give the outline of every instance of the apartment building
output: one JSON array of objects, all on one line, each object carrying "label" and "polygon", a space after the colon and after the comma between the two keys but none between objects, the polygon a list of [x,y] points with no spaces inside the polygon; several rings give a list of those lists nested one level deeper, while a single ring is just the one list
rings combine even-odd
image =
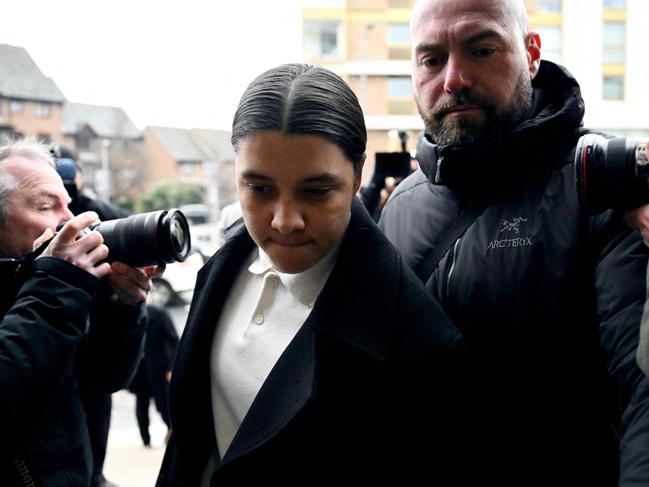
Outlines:
[{"label": "apartment building", "polygon": [[587,127],[627,136],[649,136],[649,68],[649,52],[646,48],[646,23],[649,18],[649,3],[645,0],[526,0],[531,28],[539,32],[541,36],[543,57],[564,65],[575,75],[580,84],[586,104],[585,123]]},{"label": "apartment building", "polygon": [[318,0],[305,2],[303,12],[303,54],[307,62],[324,65],[340,75],[348,82],[357,95],[365,113],[368,132],[368,158],[364,172],[364,180],[372,176],[375,152],[398,151],[401,147],[397,132],[402,129],[410,134],[408,148],[413,149],[417,136],[423,127],[413,100],[410,78],[410,49],[409,18],[413,0]]},{"label": "apartment building", "polygon": [[63,122],[60,129],[64,139],[63,143],[77,151],[83,170],[83,183],[86,188],[92,189],[102,198],[131,208],[144,189],[142,185],[144,168],[143,143],[143,134],[134,124],[123,109],[119,107],[77,103],[65,103],[63,111]]},{"label": "apartment building", "polygon": [[27,136],[46,142],[63,143],[63,137],[60,130],[63,118],[63,106],[66,99],[52,79],[44,75],[24,48],[4,44],[0,44],[0,139]]},{"label": "apartment building", "polygon": [[[302,36],[304,61],[326,66],[339,74],[352,86],[364,109],[368,131],[368,161],[364,176],[369,179],[373,170],[374,154],[379,151],[398,151],[401,145],[396,132],[403,129],[410,134],[408,149],[413,150],[417,135],[423,128],[414,103],[409,73],[411,44],[408,24],[413,0],[304,0]],[[649,136],[649,56],[644,44],[643,27],[649,17],[649,2],[645,0],[525,0],[529,14],[530,26],[542,35],[542,58],[559,62],[567,67],[580,81],[586,102],[586,126],[628,136]]]}]

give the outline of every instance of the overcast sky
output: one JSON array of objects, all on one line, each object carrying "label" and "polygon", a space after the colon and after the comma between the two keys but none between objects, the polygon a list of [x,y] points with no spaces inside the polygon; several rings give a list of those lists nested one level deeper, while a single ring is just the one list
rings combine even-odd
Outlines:
[{"label": "overcast sky", "polygon": [[116,0],[106,1],[84,0],[20,0],[2,2],[2,26],[0,30],[0,43],[24,47],[46,76],[51,77],[69,101],[122,107],[141,130],[147,125],[230,129],[233,114],[243,89],[260,72],[281,63],[301,61],[301,0]]}]

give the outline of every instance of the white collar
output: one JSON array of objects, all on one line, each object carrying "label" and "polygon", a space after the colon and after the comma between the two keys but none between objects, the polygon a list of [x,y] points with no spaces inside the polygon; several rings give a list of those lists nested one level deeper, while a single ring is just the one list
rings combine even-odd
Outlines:
[{"label": "white collar", "polygon": [[293,274],[283,273],[275,269],[270,258],[262,249],[258,247],[258,256],[247,269],[253,274],[263,276],[264,274],[273,273],[277,275],[286,289],[297,299],[303,304],[312,308],[336,262],[340,244],[315,264],[303,272]]}]

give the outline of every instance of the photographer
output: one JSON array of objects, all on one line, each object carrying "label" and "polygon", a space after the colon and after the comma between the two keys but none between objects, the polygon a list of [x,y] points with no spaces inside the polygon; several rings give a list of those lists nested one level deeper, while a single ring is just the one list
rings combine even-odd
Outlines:
[{"label": "photographer", "polygon": [[467,471],[479,472],[478,484],[514,485],[627,486],[649,485],[649,380],[635,364],[640,322],[645,297],[645,273],[648,251],[637,233],[625,226],[623,209],[607,209],[595,215],[580,202],[576,188],[575,156],[581,136],[588,135],[582,124],[585,107],[578,83],[565,68],[541,59],[541,37],[529,29],[523,0],[419,0],[414,6],[411,20],[413,91],[427,133],[416,151],[420,169],[399,185],[383,209],[380,226],[462,333],[477,372],[474,386],[481,398],[473,412],[482,422],[466,452]]},{"label": "photographer", "polygon": [[404,130],[397,133],[401,143],[401,152],[377,152],[375,156],[375,165],[372,177],[368,185],[361,188],[360,193],[360,198],[366,208],[374,220],[378,221],[380,217],[382,209],[391,193],[398,184],[413,171],[416,166],[416,162],[411,158],[410,154],[407,150],[407,144],[408,134]]},{"label": "photographer", "polygon": [[[46,147],[30,141],[18,141],[0,148],[0,241],[3,321],[0,327],[0,418],[3,423],[3,441],[0,447],[0,485],[14,485],[18,477],[26,486],[28,479],[47,486],[89,486],[92,466],[85,416],[80,397],[81,390],[117,391],[130,379],[140,358],[146,319],[142,303],[150,287],[150,277],[160,270],[154,267],[139,269],[116,263],[100,263],[109,253],[98,232],[91,232],[76,240],[79,233],[98,218],[95,213],[85,213],[73,218],[67,207],[69,198]],[[100,317],[87,326],[87,319],[91,303],[95,296],[106,296],[104,312],[110,311],[111,321]],[[52,237],[54,229],[65,220],[70,220],[41,253],[31,251]]]}]

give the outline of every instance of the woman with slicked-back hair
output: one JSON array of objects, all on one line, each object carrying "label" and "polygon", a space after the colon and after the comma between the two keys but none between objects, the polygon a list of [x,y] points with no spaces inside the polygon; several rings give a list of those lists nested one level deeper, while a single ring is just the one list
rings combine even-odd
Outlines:
[{"label": "woman with slicked-back hair", "polygon": [[251,83],[242,97],[233,121],[232,142],[236,155],[236,179],[243,217],[230,231],[225,244],[202,269],[176,359],[170,393],[172,433],[158,481],[159,486],[253,485],[254,481],[283,485],[342,481],[380,481],[392,475],[439,478],[448,466],[445,460],[453,450],[449,432],[453,419],[456,381],[451,375],[461,357],[461,340],[456,329],[401,260],[355,196],[361,182],[366,145],[364,117],[356,96],[342,79],[324,68],[290,63],[264,72]]}]

